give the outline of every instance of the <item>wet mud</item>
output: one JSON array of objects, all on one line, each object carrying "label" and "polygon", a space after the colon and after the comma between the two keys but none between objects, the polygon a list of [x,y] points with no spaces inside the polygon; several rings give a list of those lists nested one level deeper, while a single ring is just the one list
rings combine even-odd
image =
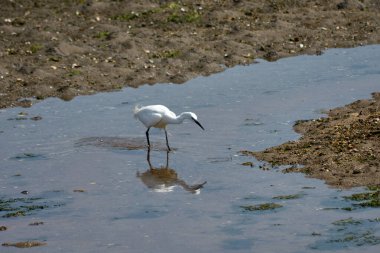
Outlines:
[{"label": "wet mud", "polygon": [[278,146],[269,148],[261,152],[242,151],[243,154],[255,156],[259,160],[267,161],[271,166],[288,165],[292,165],[284,170],[284,172],[302,172],[311,177],[325,180],[327,184],[337,187],[376,186],[380,186],[380,93],[373,93],[373,98],[369,100],[360,100],[343,107],[333,109],[328,112],[327,117],[309,120],[299,120],[294,126],[295,131],[303,135],[298,141],[290,141]]}]

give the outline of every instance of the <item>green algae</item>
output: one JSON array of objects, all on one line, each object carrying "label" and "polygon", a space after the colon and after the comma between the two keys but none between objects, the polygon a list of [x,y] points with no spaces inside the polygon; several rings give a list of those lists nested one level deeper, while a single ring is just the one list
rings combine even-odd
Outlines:
[{"label": "green algae", "polygon": [[362,222],[358,220],[356,220],[351,217],[349,218],[338,220],[332,223],[334,225],[339,226],[356,225],[361,224]]},{"label": "green algae", "polygon": [[[360,202],[358,203],[354,203],[353,206],[366,207],[371,207],[376,208],[380,207],[380,190],[374,190],[376,191],[372,191],[366,192],[353,194],[349,196],[345,196],[344,199],[349,200],[356,202]],[[373,189],[375,188],[370,188]]]},{"label": "green algae", "polygon": [[298,199],[302,197],[304,195],[302,194],[293,194],[291,195],[281,195],[273,197],[273,199],[286,200]]},{"label": "green algae", "polygon": [[28,215],[36,211],[48,208],[48,206],[44,204],[38,204],[34,203],[37,202],[41,200],[41,198],[10,198],[8,199],[0,198],[0,211],[1,217],[6,218],[8,218],[24,216]]},{"label": "green algae", "polygon": [[324,233],[320,235],[320,239],[311,245],[310,246],[311,249],[328,250],[330,252],[344,248],[361,247],[376,245],[380,245],[380,236],[377,235],[377,228],[380,218],[368,219],[357,219],[350,217],[348,218],[342,219],[332,222],[333,227],[332,227]]},{"label": "green algae", "polygon": [[283,207],[282,205],[275,203],[262,203],[264,204],[250,205],[241,206],[241,208],[245,210],[246,211],[261,211],[272,210]]}]

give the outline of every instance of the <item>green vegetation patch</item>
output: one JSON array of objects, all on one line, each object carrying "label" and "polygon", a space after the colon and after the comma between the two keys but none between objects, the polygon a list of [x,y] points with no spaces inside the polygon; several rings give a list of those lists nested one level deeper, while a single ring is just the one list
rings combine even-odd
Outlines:
[{"label": "green vegetation patch", "polygon": [[177,23],[190,23],[197,22],[200,18],[200,14],[197,10],[193,9],[186,9],[179,4],[177,3],[172,2],[167,5],[167,9],[169,9],[169,17],[168,15],[167,20],[168,22]]},{"label": "green vegetation patch", "polygon": [[282,195],[273,197],[273,199],[288,200],[294,199],[298,199],[302,197],[304,195],[302,194],[295,194],[291,195]]},{"label": "green vegetation patch", "polygon": [[176,23],[191,23],[196,22],[201,19],[199,18],[201,17],[199,13],[197,11],[193,10],[194,11],[184,12],[174,12],[167,17],[167,21],[169,22]]},{"label": "green vegetation patch", "polygon": [[[352,204],[355,206],[366,207],[380,207],[380,190],[376,190],[374,191],[365,192],[361,193],[353,194],[350,196],[346,196],[344,197],[345,199],[357,202],[361,202],[359,203]],[[372,188],[370,189],[374,189],[376,188]]]},{"label": "green vegetation patch", "polygon": [[71,70],[68,74],[68,76],[71,76],[69,77],[80,75],[82,72],[80,70],[74,69],[75,70]]},{"label": "green vegetation patch", "polygon": [[111,32],[107,31],[100,31],[102,32],[98,32],[95,36],[95,38],[97,38],[103,40],[110,40],[111,38]]},{"label": "green vegetation patch", "polygon": [[41,198],[12,198],[8,199],[0,198],[0,213],[1,217],[6,218],[25,216],[32,213],[33,212],[47,208],[49,207],[45,204],[41,204],[35,203],[41,200]]},{"label": "green vegetation patch", "polygon": [[369,186],[366,188],[370,191],[379,191],[380,190],[380,186],[374,185],[370,186]]},{"label": "green vegetation patch", "polygon": [[265,203],[256,205],[251,205],[241,206],[242,210],[243,209],[246,211],[259,211],[272,210],[283,207],[282,205],[275,203]]},{"label": "green vegetation patch", "polygon": [[312,249],[327,250],[326,252],[331,252],[342,249],[347,248],[367,246],[376,245],[380,244],[380,237],[377,235],[379,218],[369,219],[355,219],[351,217],[332,222],[333,227],[327,230],[325,233],[321,234],[320,239],[315,242],[314,244],[310,245]]},{"label": "green vegetation patch", "polygon": [[36,53],[43,48],[43,45],[39,44],[32,44],[29,49],[31,53],[34,53],[32,54]]},{"label": "green vegetation patch", "polygon": [[128,12],[130,13],[119,14],[112,17],[112,19],[120,21],[129,21],[137,18],[140,16],[137,13],[133,12]]},{"label": "green vegetation patch", "polygon": [[354,225],[358,225],[361,224],[361,221],[357,220],[355,220],[351,217],[349,218],[338,220],[332,223],[333,225],[340,226]]},{"label": "green vegetation patch", "polygon": [[355,246],[376,245],[380,243],[380,238],[376,236],[374,232],[370,230],[366,230],[368,231],[354,232],[349,232],[338,238],[330,240],[329,243],[338,243],[343,245],[346,244],[351,244]]}]

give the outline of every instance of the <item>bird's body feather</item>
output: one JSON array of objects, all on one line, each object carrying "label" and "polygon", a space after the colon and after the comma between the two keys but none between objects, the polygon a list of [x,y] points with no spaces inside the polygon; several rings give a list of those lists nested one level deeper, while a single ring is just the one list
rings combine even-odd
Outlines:
[{"label": "bird's body feather", "polygon": [[151,106],[146,106],[139,108],[135,108],[135,112],[134,113],[136,118],[138,118],[146,127],[165,128],[167,124],[169,124],[172,120],[176,118],[176,117],[175,113],[171,111],[166,107],[162,105],[149,105]]}]

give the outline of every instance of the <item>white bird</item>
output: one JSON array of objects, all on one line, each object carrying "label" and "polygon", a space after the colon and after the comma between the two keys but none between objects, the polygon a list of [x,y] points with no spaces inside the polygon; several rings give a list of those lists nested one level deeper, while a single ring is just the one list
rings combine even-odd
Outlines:
[{"label": "white bird", "polygon": [[171,150],[168,141],[166,126],[169,124],[180,124],[186,119],[192,120],[199,126],[204,130],[203,126],[198,122],[196,113],[190,112],[183,112],[178,116],[173,112],[166,107],[162,105],[151,105],[142,107],[136,106],[134,109],[134,116],[139,120],[147,127],[146,135],[148,146],[150,149],[149,131],[151,127],[159,128],[164,129],[166,138],[166,142],[168,150]]}]

